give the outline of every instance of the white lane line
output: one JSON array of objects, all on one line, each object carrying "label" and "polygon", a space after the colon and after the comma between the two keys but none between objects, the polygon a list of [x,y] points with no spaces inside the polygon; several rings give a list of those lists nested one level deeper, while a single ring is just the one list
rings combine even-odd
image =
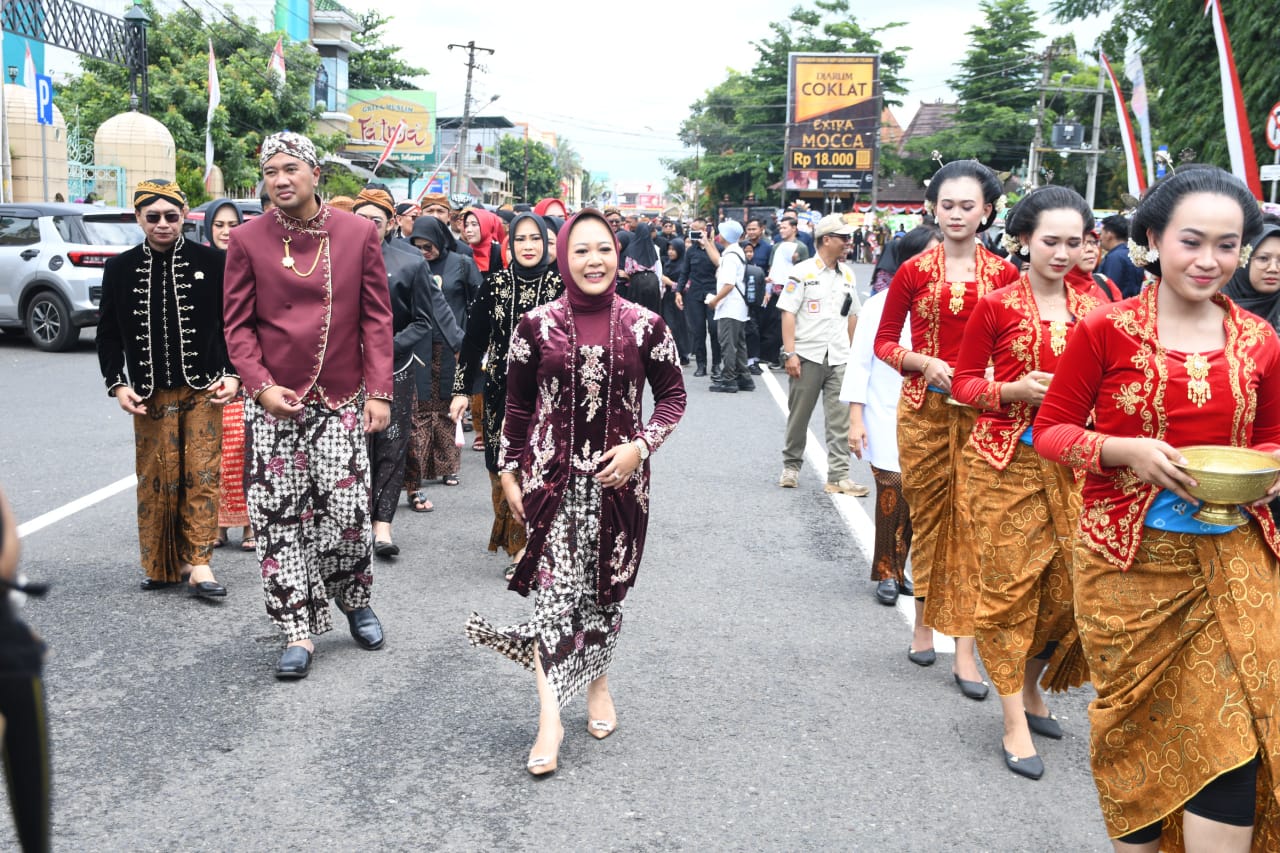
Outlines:
[{"label": "white lane line", "polygon": [[22,524],[18,525],[17,532],[19,538],[25,537],[91,506],[137,485],[136,475],[131,475],[115,482]]},{"label": "white lane line", "polygon": [[[873,557],[875,532],[873,522],[857,498],[841,494],[829,495],[838,512],[845,521],[859,548],[869,562]],[[804,457],[821,483],[826,484],[828,469],[825,444],[810,430],[808,430]],[[761,377],[785,419],[789,410],[787,396],[771,370],[765,367]],[[896,609],[908,625],[914,625],[914,598],[900,595],[896,604]],[[935,650],[940,653],[954,653],[954,643],[951,638],[935,632]]]}]

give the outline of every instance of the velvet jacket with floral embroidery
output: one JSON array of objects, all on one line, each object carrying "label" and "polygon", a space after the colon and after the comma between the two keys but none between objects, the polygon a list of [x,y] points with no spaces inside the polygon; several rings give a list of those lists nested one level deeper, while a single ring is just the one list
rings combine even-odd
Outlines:
[{"label": "velvet jacket with floral embroidery", "polygon": [[[1102,443],[1110,436],[1158,438],[1176,447],[1204,444],[1245,446],[1269,452],[1280,447],[1280,346],[1275,331],[1264,321],[1244,311],[1220,293],[1212,298],[1224,311],[1225,349],[1197,354],[1172,351],[1161,345],[1157,333],[1158,282],[1134,297],[1100,308],[1081,321],[1067,348],[1036,419],[1034,447],[1044,457],[1086,471],[1080,527],[1081,542],[1124,571],[1131,565],[1142,539],[1144,518],[1160,490],[1139,480],[1130,467],[1104,468],[1101,464]],[[1270,512],[1247,509],[1257,519],[1271,550],[1280,556],[1280,538]],[[1207,375],[1198,381],[1187,368],[1201,358],[1207,362]],[[1092,414],[1094,429],[1085,427]]]},{"label": "velvet jacket with floral embroidery", "polygon": [[[612,306],[612,361],[603,346],[572,346],[568,300],[563,297],[529,311],[521,318],[511,338],[508,363],[506,413],[498,464],[503,472],[520,472],[528,539],[527,548],[509,588],[527,596],[571,475],[592,476],[603,467],[599,458],[610,447],[641,437],[656,452],[684,414],[686,395],[675,340],[659,316],[638,305],[615,296]],[[649,512],[649,464],[646,460],[624,486],[602,489],[596,583],[597,599],[602,605],[620,602],[634,583],[643,551]],[[647,422],[642,415],[642,397],[646,381],[652,390],[655,408]]]},{"label": "velvet jacket with floral embroidery", "polygon": [[300,399],[314,392],[333,410],[356,400],[362,391],[367,397],[390,400],[393,392],[393,323],[387,274],[379,238],[371,222],[323,204],[315,217],[304,223],[276,209],[233,229],[227,255],[224,304],[227,349],[249,395],[255,398],[274,384],[293,390]]},{"label": "velvet jacket with floral embroidery", "polygon": [[[1071,322],[1041,321],[1029,280],[1025,274],[1018,282],[992,292],[980,300],[967,324],[952,385],[952,397],[981,410],[968,441],[985,460],[998,470],[1003,470],[1010,462],[1021,436],[1034,420],[1037,407],[1025,402],[1001,403],[1001,389],[1004,384],[1017,381],[1033,370],[1054,373],[1079,320],[1103,302],[1102,293],[1064,286]],[[984,378],[988,363],[994,364],[993,380]]]},{"label": "velvet jacket with floral embroidery", "polygon": [[[954,367],[957,362],[965,325],[979,299],[992,291],[1017,280],[1019,274],[1011,264],[979,245],[975,246],[975,281],[946,283],[946,257],[943,243],[909,260],[899,269],[891,282],[874,346],[876,356],[904,375],[902,396],[913,409],[921,409],[928,385],[922,373],[904,370],[904,358],[911,351],[941,359]],[[908,350],[899,343],[900,333],[910,314],[912,350]]]},{"label": "velvet jacket with floral embroidery", "polygon": [[122,385],[130,385],[141,397],[149,397],[157,388],[186,386],[206,390],[225,377],[236,377],[225,345],[222,319],[224,254],[219,250],[180,239],[171,252],[154,252],[144,243],[108,260],[103,271],[103,286],[96,343],[100,366],[109,394]]}]

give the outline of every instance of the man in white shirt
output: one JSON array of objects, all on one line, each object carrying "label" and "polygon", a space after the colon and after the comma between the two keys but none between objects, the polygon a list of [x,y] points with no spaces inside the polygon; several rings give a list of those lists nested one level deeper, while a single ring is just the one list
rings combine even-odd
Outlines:
[{"label": "man in white shirt", "polygon": [[761,331],[761,357],[778,370],[784,369],[778,354],[782,343],[780,317],[777,307],[777,297],[786,283],[795,264],[807,259],[810,255],[808,249],[798,238],[798,220],[793,214],[787,213],[778,222],[779,240],[773,247],[767,274],[768,290],[765,297],[764,316]]},{"label": "man in white shirt", "polygon": [[718,234],[725,247],[720,251],[720,259],[716,277],[718,292],[707,295],[707,304],[715,309],[714,317],[721,349],[722,369],[719,380],[712,382],[710,390],[714,392],[731,393],[756,390],[748,371],[745,332],[749,315],[743,292],[746,262],[745,255],[739,243],[743,233],[743,225],[732,219],[720,223]]},{"label": "man in white shirt", "polygon": [[854,274],[842,260],[854,231],[838,213],[823,217],[814,229],[816,256],[794,266],[777,304],[782,313],[783,361],[790,380],[788,417],[783,454],[783,471],[778,485],[788,489],[797,487],[810,418],[820,394],[823,399],[828,465],[826,492],[863,497],[870,493],[867,487],[848,479],[850,450],[848,445],[849,409],[839,396],[860,304]]}]

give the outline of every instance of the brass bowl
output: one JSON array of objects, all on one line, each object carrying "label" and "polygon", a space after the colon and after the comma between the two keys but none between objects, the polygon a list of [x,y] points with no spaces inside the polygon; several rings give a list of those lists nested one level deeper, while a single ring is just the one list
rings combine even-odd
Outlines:
[{"label": "brass bowl", "polygon": [[961,408],[974,408],[960,401],[948,394],[945,399],[945,402],[949,405]]},{"label": "brass bowl", "polygon": [[1178,449],[1188,463],[1177,466],[1195,479],[1199,485],[1186,490],[1203,503],[1193,517],[1197,520],[1216,525],[1239,526],[1247,521],[1238,509],[1239,505],[1252,503],[1262,498],[1280,474],[1280,461],[1268,454],[1245,448],[1228,446],[1198,445]]}]

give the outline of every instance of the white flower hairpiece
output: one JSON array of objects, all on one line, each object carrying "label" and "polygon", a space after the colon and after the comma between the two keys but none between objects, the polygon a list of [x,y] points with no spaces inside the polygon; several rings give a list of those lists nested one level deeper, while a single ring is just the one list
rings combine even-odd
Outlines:
[{"label": "white flower hairpiece", "polygon": [[1145,267],[1159,259],[1159,253],[1157,247],[1149,247],[1143,246],[1137,243],[1131,237],[1127,244],[1129,250],[1131,262],[1136,266],[1141,267]]},{"label": "white flower hairpiece", "polygon": [[1006,249],[1009,254],[1025,254],[1025,248],[1016,235],[1006,231],[1001,238],[1001,245]]},{"label": "white flower hairpiece", "polygon": [[1007,204],[1007,195],[1003,194],[1002,193],[994,203],[994,211],[998,214],[1005,211]]},{"label": "white flower hairpiece", "polygon": [[1240,253],[1239,266],[1243,268],[1247,266],[1251,258],[1253,247],[1251,244],[1245,244],[1242,248]]},{"label": "white flower hairpiece", "polygon": [[926,200],[924,203],[924,208],[927,214],[931,216],[935,216],[935,206],[933,202]]}]

